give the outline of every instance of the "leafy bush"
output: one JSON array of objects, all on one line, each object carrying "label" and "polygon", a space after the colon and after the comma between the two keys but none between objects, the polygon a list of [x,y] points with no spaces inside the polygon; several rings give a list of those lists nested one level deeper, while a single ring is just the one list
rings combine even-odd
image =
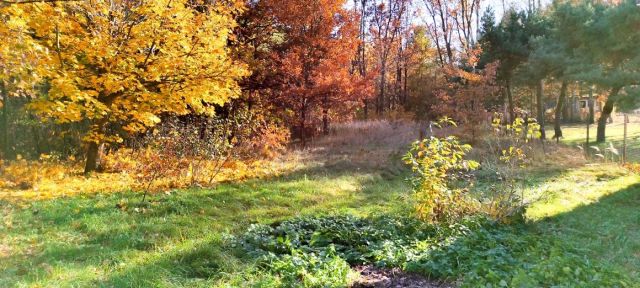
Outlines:
[{"label": "leafy bush", "polygon": [[[416,202],[416,212],[420,218],[432,221],[437,221],[457,219],[474,211],[474,201],[465,195],[466,189],[454,187],[453,183],[464,176],[464,172],[476,169],[479,164],[474,161],[464,159],[467,152],[471,151],[471,145],[462,144],[455,136],[439,137],[432,135],[427,138],[413,143],[410,150],[403,159],[407,164],[411,165],[413,173],[411,180]],[[453,121],[445,117],[437,122],[438,127],[445,125],[456,125]]]},{"label": "leafy bush", "polygon": [[[466,159],[472,148],[469,144],[462,144],[459,139],[453,136],[437,137],[432,134],[428,138],[414,142],[403,160],[412,167],[413,175],[410,179],[413,188],[416,210],[419,218],[433,222],[444,221],[453,221],[472,214],[483,214],[503,222],[517,221],[521,218],[528,203],[524,200],[524,183],[519,182],[518,174],[522,173],[522,169],[531,162],[530,155],[533,150],[530,140],[540,135],[540,126],[532,119],[526,121],[518,117],[513,123],[503,126],[500,118],[497,114],[492,125],[494,132],[492,136],[485,137],[484,148],[489,150],[482,154],[482,171],[474,175],[490,175],[490,184],[472,195],[468,193],[470,185],[468,179],[475,179],[467,172],[478,169],[480,163]],[[437,127],[456,126],[455,122],[445,117],[434,123]]]},{"label": "leafy bush", "polygon": [[275,158],[286,150],[286,145],[289,141],[290,137],[290,131],[285,127],[276,125],[272,123],[265,123],[257,127],[254,135],[248,139],[247,143],[243,143],[238,149],[240,154],[256,156],[256,152],[262,157],[269,159]]},{"label": "leafy bush", "polygon": [[[177,147],[178,141],[170,137],[161,137],[154,142],[155,146],[150,146],[144,149],[135,150],[123,149],[105,158],[107,164],[110,169],[127,173],[135,179],[135,184],[132,188],[144,191],[143,201],[155,182],[161,178],[168,179],[176,183],[183,172],[190,164],[190,160],[181,156]],[[173,183],[171,189],[180,185]]]},{"label": "leafy bush", "polygon": [[[164,190],[192,186],[210,186],[221,179],[228,180],[237,180],[277,173],[273,163],[257,159],[261,157],[273,157],[284,148],[283,144],[287,139],[287,135],[276,126],[267,124],[251,127],[254,123],[247,111],[238,111],[234,117],[226,118],[213,118],[191,119],[172,118],[165,121],[153,131],[126,144],[134,148],[119,148],[104,157],[106,170],[110,172],[120,172],[131,175],[136,182],[131,188],[143,191]],[[257,155],[256,149],[260,150],[261,155]]]},{"label": "leafy bush", "polygon": [[485,138],[485,146],[489,151],[482,156],[482,166],[485,174],[491,175],[491,184],[481,191],[482,212],[495,219],[506,222],[521,218],[525,209],[528,204],[524,196],[524,182],[520,182],[518,176],[522,174],[525,167],[531,163],[531,154],[533,154],[533,147],[530,139],[540,137],[540,126],[534,119],[530,118],[526,121],[521,118],[516,118],[513,123],[503,126],[500,115],[496,114],[492,123],[494,134]]},{"label": "leafy bush", "polygon": [[318,253],[306,253],[293,250],[292,255],[286,255],[278,257],[271,253],[265,260],[270,271],[276,276],[277,286],[284,287],[347,287],[351,281],[354,273],[351,270],[349,265],[341,258],[336,255],[335,249],[331,245],[329,248]]}]

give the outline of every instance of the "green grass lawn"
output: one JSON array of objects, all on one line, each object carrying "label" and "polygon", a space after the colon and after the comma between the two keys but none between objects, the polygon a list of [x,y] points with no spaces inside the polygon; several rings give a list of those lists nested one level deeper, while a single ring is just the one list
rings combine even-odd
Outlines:
[{"label": "green grass lawn", "polygon": [[373,173],[329,173],[325,171],[301,171],[292,175],[270,180],[255,180],[237,184],[223,184],[214,189],[197,189],[154,195],[148,207],[139,207],[140,193],[130,193],[68,198],[17,204],[0,202],[0,287],[31,286],[62,287],[192,287],[218,285],[230,281],[240,281],[234,276],[247,269],[251,269],[252,263],[239,259],[221,245],[227,235],[241,233],[252,223],[268,223],[297,215],[336,212],[360,215],[402,209],[402,199],[408,190],[402,176]]},{"label": "green grass lawn", "polygon": [[[563,136],[562,140],[568,143],[582,143],[586,142],[586,124],[572,125],[562,126]],[[613,123],[607,125],[606,131],[607,141],[622,141],[624,134],[624,125],[621,123]],[[640,135],[640,124],[636,123],[628,123],[628,137],[636,141]],[[595,143],[597,132],[597,123],[589,126],[589,135],[590,143]],[[546,130],[553,135],[553,127],[549,126]]]},{"label": "green grass lawn", "polygon": [[[623,123],[612,123],[607,125],[606,132],[606,139],[605,143],[596,144],[597,128],[597,124],[590,125],[589,134],[589,145],[599,147],[603,151],[602,149],[609,147],[609,143],[613,143],[615,148],[619,149],[619,153],[622,153],[624,131],[624,127]],[[579,145],[583,147],[586,142],[587,137],[586,124],[581,124],[577,125],[574,124],[570,125],[562,126],[563,136],[560,142],[575,147]],[[627,130],[627,144],[628,160],[636,162],[640,161],[640,123],[629,123]],[[548,135],[553,136],[553,126],[549,126],[546,128]],[[594,150],[590,148],[590,153],[593,154],[598,153]]]},{"label": "green grass lawn", "polygon": [[[407,175],[397,171],[369,171],[349,170],[332,172],[322,169],[308,169],[275,179],[255,180],[234,184],[223,184],[214,189],[196,189],[153,195],[148,206],[139,206],[140,194],[128,193],[67,198],[21,203],[0,202],[0,287],[192,287],[243,286],[243,278],[257,270],[253,261],[238,256],[223,245],[229,236],[241,233],[252,223],[270,223],[301,215],[343,213],[363,216],[379,213],[407,213],[406,201],[409,189],[404,180]],[[547,235],[574,246],[583,251],[586,258],[621,270],[640,286],[640,212],[640,178],[613,165],[578,167],[573,170],[548,175],[532,174],[540,178],[531,189],[531,193],[548,195],[534,205],[526,212],[535,227]]]},{"label": "green grass lawn", "polygon": [[550,179],[535,189],[547,195],[546,199],[540,200],[527,210],[527,217],[533,221],[535,225],[550,236],[558,239],[584,252],[585,257],[602,264],[609,265],[623,271],[633,279],[636,288],[640,283],[640,177],[612,164],[583,167]]}]

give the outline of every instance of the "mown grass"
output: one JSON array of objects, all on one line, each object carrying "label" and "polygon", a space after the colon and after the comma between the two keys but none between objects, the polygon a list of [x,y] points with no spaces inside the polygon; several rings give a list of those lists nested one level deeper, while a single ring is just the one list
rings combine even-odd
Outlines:
[{"label": "mown grass", "polygon": [[547,198],[536,203],[527,210],[527,217],[536,223],[534,224],[550,235],[582,251],[590,259],[623,271],[632,278],[636,286],[640,285],[640,212],[640,177],[612,164],[586,166],[573,170],[557,178],[553,178],[537,188],[548,194]]},{"label": "mown grass", "polygon": [[[612,144],[618,151],[618,155],[606,155],[608,160],[619,160],[622,154],[624,134],[624,124],[621,122],[607,124],[606,131],[606,138],[604,143],[596,143],[597,129],[597,124],[589,125],[589,146],[600,148],[600,153],[592,148],[589,149],[589,153],[593,155],[598,153],[605,154],[604,149],[608,147]],[[584,147],[587,139],[587,128],[586,124],[574,124],[562,127],[563,136],[560,142],[574,147],[580,146]],[[637,162],[640,161],[640,123],[634,122],[628,124],[627,131],[627,144],[628,160]],[[549,126],[547,130],[550,134],[548,135],[553,135],[553,127]]]},{"label": "mown grass", "polygon": [[389,177],[374,173],[331,174],[325,171],[301,171],[296,174],[268,180],[255,180],[242,183],[221,185],[214,189],[192,189],[151,196],[149,205],[140,206],[140,193],[130,193],[64,198],[23,203],[2,202],[0,234],[0,287],[31,286],[62,287],[82,286],[127,287],[170,287],[222,285],[225,281],[232,281],[236,273],[251,268],[252,264],[237,258],[222,246],[225,236],[244,231],[250,223],[267,223],[300,215],[334,212],[360,215],[402,209],[403,197],[409,191],[402,176]]},{"label": "mown grass", "polygon": [[[105,195],[101,194],[25,202],[0,202],[0,287],[213,287],[225,286],[242,287],[246,277],[262,273],[251,259],[240,257],[226,245],[228,237],[244,232],[251,223],[273,223],[300,215],[345,214],[364,216],[375,214],[406,214],[409,188],[404,180],[406,173],[400,169],[330,169],[309,167],[285,176],[269,179],[223,184],[214,189],[191,189],[153,195],[148,205],[138,205],[142,195],[131,192]],[[528,209],[527,216],[536,230],[579,249],[587,260],[610,266],[631,277],[634,285],[640,285],[640,212],[640,194],[639,177],[613,165],[592,165],[528,174],[529,195],[546,195]]]},{"label": "mown grass", "polygon": [[[587,128],[586,124],[571,124],[573,125],[562,126],[563,136],[563,140],[569,143],[582,143],[586,142],[586,132]],[[624,126],[622,122],[618,123],[612,123],[607,125],[606,130],[607,141],[619,141],[623,139],[624,133]],[[627,136],[630,138],[637,139],[640,135],[640,123],[629,123],[628,126]],[[589,125],[589,137],[590,143],[594,143],[597,135],[597,124]],[[546,129],[553,134],[553,127],[550,126]]]}]

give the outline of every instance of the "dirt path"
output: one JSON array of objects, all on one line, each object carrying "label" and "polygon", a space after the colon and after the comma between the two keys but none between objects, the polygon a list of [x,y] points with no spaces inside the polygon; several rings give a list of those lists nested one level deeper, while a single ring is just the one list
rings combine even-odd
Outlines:
[{"label": "dirt path", "polygon": [[353,285],[352,288],[435,288],[446,288],[455,287],[454,285],[438,281],[433,281],[419,275],[404,272],[399,269],[384,269],[371,266],[362,266],[354,268],[362,275]]}]

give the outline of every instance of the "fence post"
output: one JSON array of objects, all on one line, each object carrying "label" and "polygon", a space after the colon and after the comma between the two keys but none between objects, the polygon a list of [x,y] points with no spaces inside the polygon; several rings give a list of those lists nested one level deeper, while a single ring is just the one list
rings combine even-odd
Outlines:
[{"label": "fence post", "polygon": [[587,126],[586,133],[586,140],[585,149],[585,154],[586,158],[589,158],[589,140],[590,136],[589,134],[590,128],[590,124],[588,120],[587,123],[586,128]]},{"label": "fence post", "polygon": [[624,117],[624,127],[623,146],[623,152],[622,163],[625,164],[627,160],[627,128],[629,120],[628,116],[625,112]]}]

